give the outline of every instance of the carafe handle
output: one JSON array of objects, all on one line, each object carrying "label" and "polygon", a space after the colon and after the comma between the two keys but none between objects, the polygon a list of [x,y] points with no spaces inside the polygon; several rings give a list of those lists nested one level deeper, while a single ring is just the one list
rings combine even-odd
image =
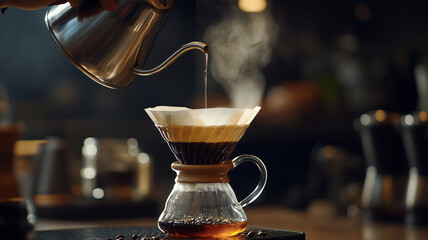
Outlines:
[{"label": "carafe handle", "polygon": [[260,178],[258,183],[256,187],[245,199],[238,203],[243,207],[245,207],[250,204],[255,200],[256,200],[263,190],[266,184],[267,180],[267,170],[263,162],[257,157],[253,155],[246,154],[235,157],[232,161],[234,167],[235,167],[244,162],[251,162],[255,164],[258,168],[260,172]]}]

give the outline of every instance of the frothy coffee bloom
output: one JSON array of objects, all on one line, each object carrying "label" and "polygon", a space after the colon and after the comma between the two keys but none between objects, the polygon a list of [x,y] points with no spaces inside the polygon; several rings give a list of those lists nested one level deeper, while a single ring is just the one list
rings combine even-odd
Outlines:
[{"label": "frothy coffee bloom", "polygon": [[168,142],[205,142],[209,143],[224,142],[236,142],[240,140],[245,132],[249,125],[238,125],[216,126],[205,127],[203,126],[173,126],[155,125],[160,131],[163,138]]}]

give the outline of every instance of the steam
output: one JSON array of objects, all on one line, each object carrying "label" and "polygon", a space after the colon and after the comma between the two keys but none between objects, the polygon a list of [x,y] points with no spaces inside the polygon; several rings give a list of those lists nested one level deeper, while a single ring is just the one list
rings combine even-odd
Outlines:
[{"label": "steam", "polygon": [[[210,47],[211,72],[215,81],[222,85],[223,88],[229,97],[234,107],[253,107],[260,104],[265,87],[265,80],[261,70],[269,63],[277,34],[277,28],[269,10],[264,10],[263,12],[251,13],[244,12],[235,6],[230,6],[225,18],[218,23],[209,27],[205,33],[204,39]],[[232,4],[237,2],[229,1]]]}]

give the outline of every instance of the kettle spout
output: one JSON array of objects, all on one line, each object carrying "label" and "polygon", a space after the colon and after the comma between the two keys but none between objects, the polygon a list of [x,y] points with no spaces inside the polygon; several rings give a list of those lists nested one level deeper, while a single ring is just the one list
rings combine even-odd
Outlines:
[{"label": "kettle spout", "polygon": [[208,52],[208,45],[202,42],[200,42],[194,41],[196,42],[191,42],[186,44],[182,46],[175,52],[163,62],[159,65],[158,66],[151,69],[141,69],[137,67],[135,67],[131,70],[136,74],[142,76],[147,76],[152,75],[161,71],[167,67],[180,56],[184,53],[190,50],[196,49],[200,50],[205,54],[209,53]]}]

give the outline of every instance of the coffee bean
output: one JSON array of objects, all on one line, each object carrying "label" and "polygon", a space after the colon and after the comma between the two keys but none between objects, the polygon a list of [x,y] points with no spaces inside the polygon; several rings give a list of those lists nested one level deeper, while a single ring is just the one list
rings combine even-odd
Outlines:
[{"label": "coffee bean", "polygon": [[138,238],[140,237],[136,234],[134,234],[130,237],[134,240],[140,239]]},{"label": "coffee bean", "polygon": [[150,240],[152,239],[146,236],[145,235],[142,239],[141,237],[141,240]]},{"label": "coffee bean", "polygon": [[152,237],[152,240],[159,240],[161,238],[157,235],[156,235]]},{"label": "coffee bean", "polygon": [[259,236],[263,237],[267,236],[267,232],[263,230],[259,230],[257,234]]},{"label": "coffee bean", "polygon": [[125,237],[122,235],[117,235],[116,238],[118,240],[124,240]]},{"label": "coffee bean", "polygon": [[257,233],[253,231],[249,231],[246,236],[247,237],[249,237],[250,238],[255,236],[256,234]]}]

